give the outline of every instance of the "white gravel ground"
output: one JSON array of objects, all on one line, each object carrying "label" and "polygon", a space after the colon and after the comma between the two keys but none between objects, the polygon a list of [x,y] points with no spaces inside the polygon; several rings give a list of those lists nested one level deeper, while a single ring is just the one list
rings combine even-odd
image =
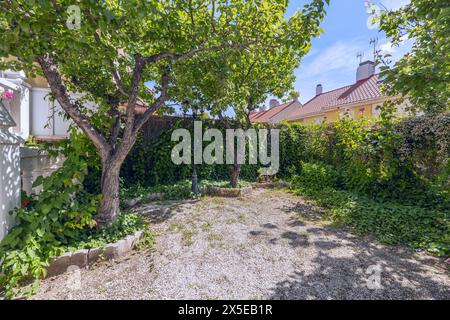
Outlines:
[{"label": "white gravel ground", "polygon": [[450,280],[448,272],[440,267],[440,260],[407,249],[380,245],[367,238],[357,237],[342,229],[333,228],[320,220],[320,210],[311,206],[300,198],[280,190],[258,190],[245,199],[206,198],[196,201],[173,202],[143,206],[137,210],[148,216],[158,234],[154,252],[136,252],[121,261],[102,263],[89,270],[83,270],[43,281],[40,292],[34,299],[450,299]]}]

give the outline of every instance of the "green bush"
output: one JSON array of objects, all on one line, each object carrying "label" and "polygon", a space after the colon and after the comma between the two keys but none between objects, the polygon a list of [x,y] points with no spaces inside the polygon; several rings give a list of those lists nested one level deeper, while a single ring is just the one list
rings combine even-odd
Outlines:
[{"label": "green bush", "polygon": [[319,205],[327,209],[325,216],[337,223],[351,226],[358,234],[374,236],[378,241],[388,244],[403,244],[415,248],[423,249],[432,254],[444,257],[450,255],[450,227],[449,212],[423,208],[416,206],[410,206],[389,202],[382,203],[371,199],[367,196],[328,187],[321,190],[310,188],[298,183],[298,180],[294,180],[296,192],[311,198]]},{"label": "green bush", "polygon": [[336,174],[334,169],[331,165],[327,165],[322,163],[311,163],[302,161],[300,166],[301,170],[301,174],[293,178],[295,184],[304,186],[316,190],[321,190],[325,188],[332,187],[336,186],[337,179]]},{"label": "green bush", "polygon": [[[143,135],[139,135],[138,139],[130,153],[127,157],[121,169],[121,175],[124,187],[129,188],[136,184],[146,187],[157,187],[161,185],[165,185],[176,184],[185,180],[190,180],[192,173],[192,165],[175,165],[171,159],[171,152],[173,148],[178,142],[171,141],[171,136],[173,131],[180,128],[187,128],[192,134],[192,125],[186,125],[186,123],[180,120],[168,129],[164,130],[158,138],[150,144],[145,141]],[[203,180],[228,180],[230,176],[230,166],[225,164],[209,165],[204,164],[196,166],[198,177]],[[243,164],[241,167],[240,179],[255,181],[259,167],[256,165]],[[213,123],[205,122],[202,129],[206,130],[210,127],[216,127],[221,130],[226,130],[220,123]],[[210,143],[204,142],[204,147]]]},{"label": "green bush", "polygon": [[[80,132],[73,131],[70,140],[54,146],[49,150],[51,154],[63,153],[66,159],[62,167],[53,172],[49,177],[40,177],[34,182],[34,187],[41,187],[42,191],[36,196],[26,197],[23,202],[27,206],[13,210],[16,224],[0,243],[0,291],[4,291],[5,298],[10,298],[16,295],[31,294],[36,290],[40,279],[46,275],[46,269],[51,258],[73,249],[93,247],[124,236],[142,227],[143,223],[139,217],[130,215],[121,215],[114,224],[105,229],[97,230],[95,221],[100,195],[91,193],[85,185],[86,179],[89,175],[88,167],[94,168],[96,154],[92,153],[92,149],[87,140]],[[28,279],[34,279],[34,284],[28,292],[20,288],[21,284]]]},{"label": "green bush", "polygon": [[450,138],[450,112],[429,116],[414,117],[401,120],[394,119],[391,113],[384,111],[381,118],[376,121],[343,119],[335,123],[324,125],[304,126],[300,124],[281,124],[280,175],[288,179],[295,175],[301,175],[301,162],[318,163],[333,166],[337,179],[336,184],[339,188],[364,194],[378,201],[392,201],[442,210],[450,210]]}]

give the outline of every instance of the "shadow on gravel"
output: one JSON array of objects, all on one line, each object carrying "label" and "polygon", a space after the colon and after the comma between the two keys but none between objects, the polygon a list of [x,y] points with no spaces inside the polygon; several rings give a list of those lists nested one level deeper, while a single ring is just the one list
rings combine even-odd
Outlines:
[{"label": "shadow on gravel", "polygon": [[288,213],[295,213],[295,214],[305,218],[310,221],[317,221],[322,219],[323,214],[323,210],[319,208],[312,205],[305,203],[299,202],[293,205],[287,205],[280,208],[281,211]]},{"label": "shadow on gravel", "polygon": [[289,245],[293,247],[293,248],[304,247],[308,246],[308,239],[306,235],[303,235],[295,232],[289,231],[288,231],[281,234],[281,238],[290,240],[289,241]]},{"label": "shadow on gravel", "polygon": [[177,214],[183,212],[183,205],[195,204],[198,200],[175,200],[173,201],[168,201],[149,203],[141,206],[133,212],[140,214],[147,218],[150,223],[154,223],[156,224],[161,223],[171,218]]},{"label": "shadow on gravel", "polygon": [[[387,299],[391,300],[404,299],[450,299],[450,286],[425,276],[424,267],[408,259],[408,255],[390,254],[386,255],[385,251],[370,247],[367,252],[351,257],[333,257],[325,251],[336,247],[337,245],[324,242],[318,243],[313,243],[323,249],[313,261],[313,269],[309,272],[296,272],[277,284],[271,291],[269,298],[277,300],[334,299],[344,300],[353,299]],[[377,267],[380,272],[378,277],[376,273]],[[381,287],[376,284],[381,283]]]}]

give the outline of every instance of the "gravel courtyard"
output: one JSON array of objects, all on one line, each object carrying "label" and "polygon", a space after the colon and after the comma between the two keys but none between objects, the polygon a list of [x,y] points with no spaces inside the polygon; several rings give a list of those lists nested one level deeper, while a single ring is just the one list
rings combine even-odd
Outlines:
[{"label": "gravel courtyard", "polygon": [[[250,196],[242,199],[204,198],[196,201],[166,202],[160,205],[152,204],[142,206],[137,210],[149,218],[157,235],[155,249],[151,252],[136,252],[120,261],[104,262],[90,269],[84,269],[78,274],[67,274],[43,281],[40,291],[34,299],[450,299],[450,277],[435,258],[403,248],[379,245],[368,238],[357,237],[342,229],[333,227],[320,219],[320,210],[310,205],[301,198],[281,190],[254,189]],[[78,277],[81,287],[72,285],[74,277]]]}]

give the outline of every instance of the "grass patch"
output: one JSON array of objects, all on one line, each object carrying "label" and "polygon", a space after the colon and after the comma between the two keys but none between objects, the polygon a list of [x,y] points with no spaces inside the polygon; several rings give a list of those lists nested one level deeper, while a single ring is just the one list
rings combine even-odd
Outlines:
[{"label": "grass patch", "polygon": [[246,218],[244,214],[243,213],[239,213],[237,217],[238,221],[238,222],[243,223],[245,222]]},{"label": "grass patch", "polygon": [[182,230],[182,239],[185,246],[191,246],[193,243],[193,239],[192,241],[193,236],[195,233],[194,231],[186,229]]},{"label": "grass patch", "polygon": [[182,236],[182,240],[184,244],[184,245],[189,246],[193,244],[193,242],[192,238],[195,234],[196,233],[192,230],[186,228],[183,224],[179,223],[173,223],[168,227],[168,231],[173,232],[181,232]]},{"label": "grass patch", "polygon": [[201,229],[205,232],[210,232],[212,229],[212,224],[209,222],[205,223],[201,226]]}]

